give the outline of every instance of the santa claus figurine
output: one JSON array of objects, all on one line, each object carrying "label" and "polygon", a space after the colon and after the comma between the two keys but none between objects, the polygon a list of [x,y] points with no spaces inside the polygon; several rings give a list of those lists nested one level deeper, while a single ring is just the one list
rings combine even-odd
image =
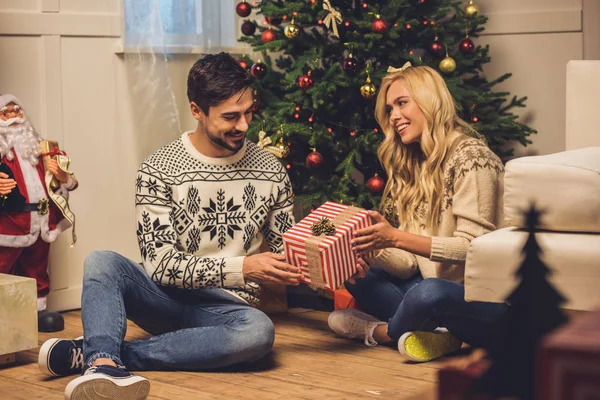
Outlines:
[{"label": "santa claus figurine", "polygon": [[[46,298],[49,292],[48,258],[50,245],[61,232],[69,228],[74,222],[74,217],[68,207],[68,192],[77,188],[77,181],[72,173],[68,172],[68,159],[62,151],[58,154],[43,154],[40,144],[43,140],[30,123],[19,100],[10,94],[0,95],[0,273],[19,275],[36,279],[38,296],[38,330],[42,332],[54,332],[64,329],[64,322],[61,313],[46,311]],[[48,160],[44,167],[43,155]]]}]

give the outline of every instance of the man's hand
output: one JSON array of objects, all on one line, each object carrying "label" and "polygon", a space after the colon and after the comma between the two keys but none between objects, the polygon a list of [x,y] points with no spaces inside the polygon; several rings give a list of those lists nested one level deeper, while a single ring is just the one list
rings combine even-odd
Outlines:
[{"label": "man's hand", "polygon": [[243,273],[245,280],[261,284],[275,284],[298,285],[303,275],[300,273],[300,269],[284,262],[286,257],[284,255],[267,252],[245,257],[243,265]]},{"label": "man's hand", "polygon": [[69,180],[69,175],[61,169],[60,169],[56,160],[56,159],[52,158],[48,163],[47,167],[48,169],[56,179],[62,183],[67,183]]},{"label": "man's hand", "polygon": [[351,245],[354,251],[359,254],[364,254],[374,250],[397,247],[396,241],[398,237],[399,230],[391,226],[382,215],[375,211],[369,211],[369,215],[373,218],[375,224],[365,228],[356,231],[352,240]]},{"label": "man's hand", "polygon": [[8,175],[0,172],[0,195],[6,195],[10,193],[16,186],[16,181],[13,179],[9,179]]}]

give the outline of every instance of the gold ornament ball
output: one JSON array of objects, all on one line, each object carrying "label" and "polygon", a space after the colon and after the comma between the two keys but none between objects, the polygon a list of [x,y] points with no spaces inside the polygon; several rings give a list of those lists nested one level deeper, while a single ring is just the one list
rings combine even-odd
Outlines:
[{"label": "gold ornament ball", "polygon": [[284,158],[288,156],[290,151],[290,148],[284,143],[283,138],[280,138],[280,139],[277,145],[281,152],[281,158]]},{"label": "gold ornament ball", "polygon": [[285,36],[290,39],[296,38],[300,33],[300,28],[292,21],[290,24],[285,27],[284,32]]},{"label": "gold ornament ball", "polygon": [[366,82],[360,89],[361,95],[366,99],[372,99],[375,95],[377,90],[375,86],[369,81],[371,80],[367,80],[367,84]]},{"label": "gold ornament ball", "polygon": [[478,6],[471,1],[470,1],[468,5],[465,8],[465,14],[469,17],[474,17],[478,12],[479,14],[479,10]]},{"label": "gold ornament ball", "polygon": [[440,70],[446,73],[450,73],[454,71],[456,68],[456,64],[455,60],[451,57],[447,56],[439,63],[439,66]]}]

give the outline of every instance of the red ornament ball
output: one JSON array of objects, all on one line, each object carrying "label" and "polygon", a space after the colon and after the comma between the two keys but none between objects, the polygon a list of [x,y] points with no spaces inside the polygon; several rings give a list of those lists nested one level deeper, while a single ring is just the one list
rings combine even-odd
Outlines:
[{"label": "red ornament ball", "polygon": [[323,157],[320,153],[315,150],[309,154],[306,158],[306,166],[309,168],[316,168],[320,167],[323,163]]},{"label": "red ornament ball", "polygon": [[268,24],[275,25],[280,25],[282,22],[282,18],[278,17],[265,17],[265,19]]},{"label": "red ornament ball", "polygon": [[374,194],[377,194],[382,193],[385,187],[385,180],[376,174],[374,176],[370,178],[367,182],[367,187],[370,192]]},{"label": "red ornament ball", "polygon": [[466,38],[460,42],[459,46],[459,50],[465,55],[469,55],[473,53],[475,46],[473,42],[468,38]]},{"label": "red ornament ball", "polygon": [[256,27],[254,23],[250,21],[246,21],[242,23],[241,29],[242,33],[246,36],[250,36],[254,34],[256,30]]},{"label": "red ornament ball", "polygon": [[440,57],[444,55],[445,54],[445,50],[444,46],[441,42],[436,40],[431,44],[430,48],[430,52],[434,55]]},{"label": "red ornament ball", "polygon": [[357,60],[351,56],[350,56],[343,61],[343,68],[346,73],[351,74],[351,75],[356,74],[359,68],[359,64]]},{"label": "red ornament ball", "polygon": [[305,74],[300,77],[298,81],[299,86],[304,90],[310,89],[314,85],[314,81],[310,73],[306,74]]},{"label": "red ornament ball", "polygon": [[239,3],[236,7],[236,12],[239,16],[244,18],[250,15],[251,13],[252,8],[251,7],[246,1]]},{"label": "red ornament ball", "polygon": [[375,33],[384,34],[387,32],[388,28],[388,24],[385,20],[381,18],[376,18],[372,23],[372,31]]},{"label": "red ornament ball", "polygon": [[263,78],[266,74],[267,73],[267,69],[266,65],[261,62],[256,62],[258,63],[253,64],[251,68],[251,75],[259,79]]},{"label": "red ornament ball", "polygon": [[263,43],[267,43],[271,42],[276,39],[277,39],[277,36],[275,31],[271,29],[268,29],[262,32],[261,39]]}]

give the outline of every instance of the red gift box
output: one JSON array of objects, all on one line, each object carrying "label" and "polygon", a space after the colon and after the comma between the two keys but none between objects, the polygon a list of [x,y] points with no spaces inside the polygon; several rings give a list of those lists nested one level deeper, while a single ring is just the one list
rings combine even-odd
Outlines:
[{"label": "red gift box", "polygon": [[[303,281],[315,288],[320,288],[332,291],[338,288],[349,278],[355,274],[357,259],[350,245],[353,232],[371,225],[371,220],[367,210],[331,202],[327,202],[283,234],[284,247],[287,262],[300,268],[304,276]],[[323,218],[330,219],[335,227],[335,233],[330,236],[324,235],[314,236],[311,227]]]},{"label": "red gift box", "polygon": [[542,340],[537,359],[537,400],[600,400],[600,310],[576,317],[573,321],[551,333]]},{"label": "red gift box", "polygon": [[339,289],[334,291],[334,310],[337,310],[350,308],[357,309],[356,301],[352,295],[345,289]]},{"label": "red gift box", "polygon": [[[461,400],[479,398],[473,392],[475,383],[486,373],[490,366],[490,361],[483,359],[476,361],[468,362],[468,366],[459,368],[453,365],[447,365],[438,370],[438,400]],[[466,359],[469,357],[462,357]]]}]

